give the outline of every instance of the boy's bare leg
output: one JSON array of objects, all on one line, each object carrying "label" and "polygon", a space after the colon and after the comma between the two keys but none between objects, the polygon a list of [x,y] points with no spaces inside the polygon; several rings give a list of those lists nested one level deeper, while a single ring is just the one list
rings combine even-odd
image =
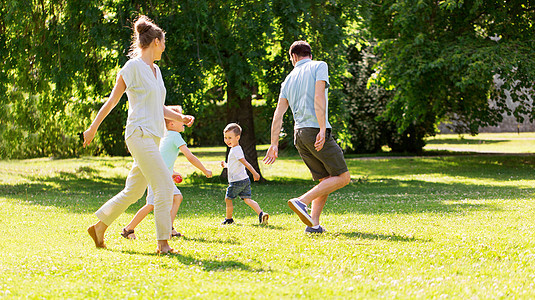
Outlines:
[{"label": "boy's bare leg", "polygon": [[[327,177],[323,179],[320,179],[320,183],[310,190],[298,198],[302,202],[308,206],[314,200],[323,196],[327,196],[331,193],[347,185],[350,181],[350,172],[345,172],[340,175]],[[322,209],[325,203],[323,203]]]},{"label": "boy's bare leg", "polygon": [[173,196],[173,203],[171,209],[171,217],[173,223],[175,219],[180,206],[183,199],[183,196],[179,194]]},{"label": "boy's bare leg", "polygon": [[231,219],[233,214],[233,204],[232,199],[225,198],[226,208],[226,219]]},{"label": "boy's bare leg", "polygon": [[[171,210],[171,217],[172,223],[173,225],[176,218],[177,213],[183,199],[183,196],[180,194],[178,194],[173,196],[173,202]],[[171,234],[173,236],[181,235],[173,228]]]},{"label": "boy's bare leg", "polygon": [[154,206],[149,204],[144,205],[141,209],[140,208],[132,220],[125,228],[125,230],[133,230],[154,208]]},{"label": "boy's bare leg", "polygon": [[251,199],[243,199],[245,203],[251,207],[256,213],[257,215],[261,213],[262,211],[262,210],[259,206],[257,202]]}]

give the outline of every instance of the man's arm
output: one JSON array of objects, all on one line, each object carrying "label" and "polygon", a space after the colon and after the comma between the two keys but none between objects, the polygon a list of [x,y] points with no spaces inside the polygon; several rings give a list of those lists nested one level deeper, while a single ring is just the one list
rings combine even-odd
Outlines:
[{"label": "man's arm", "polygon": [[315,82],[315,89],[314,108],[320,129],[319,133],[317,135],[316,140],[314,146],[316,151],[320,151],[323,147],[325,142],[326,120],[326,102],[325,91],[326,81],[320,80]]},{"label": "man's arm", "polygon": [[274,115],[272,122],[271,133],[271,144],[263,160],[265,164],[270,164],[274,163],[278,156],[278,148],[279,136],[282,126],[283,121],[283,117],[289,106],[288,100],[285,98],[279,98],[279,99]]}]

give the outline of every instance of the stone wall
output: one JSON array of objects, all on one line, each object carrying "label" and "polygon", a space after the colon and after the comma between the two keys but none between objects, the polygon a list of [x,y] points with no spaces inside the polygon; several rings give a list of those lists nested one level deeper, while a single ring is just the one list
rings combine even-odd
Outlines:
[{"label": "stone wall", "polygon": [[504,121],[497,126],[491,126],[480,128],[479,132],[483,133],[506,132],[535,132],[535,124],[528,121],[526,119],[524,123],[518,123],[514,116],[504,116]]}]

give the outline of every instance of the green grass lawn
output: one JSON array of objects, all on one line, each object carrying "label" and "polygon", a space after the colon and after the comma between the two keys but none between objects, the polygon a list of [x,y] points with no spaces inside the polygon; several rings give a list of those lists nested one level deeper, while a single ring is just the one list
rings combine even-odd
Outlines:
[{"label": "green grass lawn", "polygon": [[[535,156],[497,156],[487,155],[416,158],[348,159],[353,183],[331,196],[322,216],[322,223],[329,232],[322,235],[308,235],[303,232],[305,227],[288,207],[286,201],[314,186],[306,167],[297,157],[284,157],[270,167],[261,166],[269,184],[253,184],[253,197],[271,217],[269,226],[259,226],[252,210],[241,201],[235,202],[235,225],[223,227],[225,182],[216,177],[207,181],[193,174],[194,168],[181,156],[174,167],[187,177],[179,186],[185,197],[176,224],[185,237],[172,240],[170,244],[182,253],[176,256],[156,255],[154,219],[151,214],[136,230],[137,240],[126,240],[118,234],[144,202],[144,198],[133,205],[108,229],[106,237],[107,249],[96,249],[85,229],[97,220],[93,213],[112,196],[120,191],[132,162],[130,158],[86,158],[59,160],[39,159],[0,162],[0,298],[198,298],[300,298],[313,299],[336,298],[535,298]],[[218,175],[224,151],[223,147],[192,149]]]},{"label": "green grass lawn", "polygon": [[424,149],[429,150],[467,151],[494,153],[535,153],[535,133],[531,132],[523,132],[521,133],[484,133],[473,136],[469,135],[445,134],[440,134],[427,139],[427,144]]}]

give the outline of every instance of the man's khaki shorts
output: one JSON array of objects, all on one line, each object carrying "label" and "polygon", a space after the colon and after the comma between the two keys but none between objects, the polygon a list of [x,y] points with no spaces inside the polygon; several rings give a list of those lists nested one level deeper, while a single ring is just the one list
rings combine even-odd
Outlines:
[{"label": "man's khaki shorts", "polygon": [[331,176],[338,176],[348,171],[348,168],[344,158],[342,149],[338,145],[333,138],[331,134],[331,129],[326,129],[325,139],[325,143],[323,147],[319,152],[315,150],[314,145],[316,137],[319,132],[319,128],[306,128],[296,129],[294,133],[294,143],[301,157],[309,169],[312,175],[314,180],[319,180]]}]

